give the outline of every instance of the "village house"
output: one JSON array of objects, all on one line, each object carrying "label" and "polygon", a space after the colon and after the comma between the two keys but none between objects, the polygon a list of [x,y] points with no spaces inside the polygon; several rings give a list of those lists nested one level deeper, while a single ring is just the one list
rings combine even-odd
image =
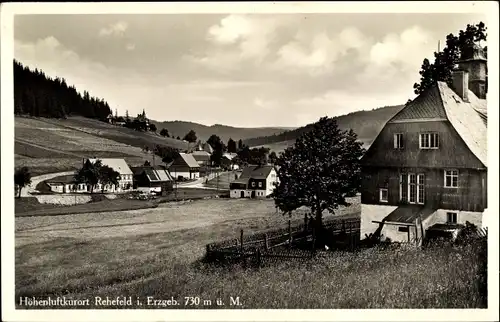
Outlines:
[{"label": "village house", "polygon": [[407,104],[403,109],[387,122],[362,159],[361,218],[361,239],[373,234],[382,238],[400,242],[421,240],[428,230],[440,230],[452,231],[468,222],[481,228],[487,209],[487,159],[486,60],[480,47],[475,46],[473,51],[463,55],[457,69],[453,73],[453,87],[444,82],[438,82]]},{"label": "village house", "polygon": [[61,176],[45,181],[45,184],[49,187],[50,191],[58,193],[81,193],[91,191],[86,189],[89,188],[86,184],[76,182],[73,175],[67,175],[65,176]]},{"label": "village house", "polygon": [[200,176],[200,166],[193,156],[193,155],[185,153],[179,153],[178,155],[170,165],[168,169],[170,173],[176,180],[189,179],[198,179]]},{"label": "village house", "polygon": [[200,166],[207,166],[211,165],[211,156],[208,152],[201,150],[196,150],[191,153],[191,154]]},{"label": "village house", "polygon": [[264,198],[269,196],[273,192],[275,183],[278,182],[277,173],[274,167],[270,165],[251,165],[244,168],[239,178],[230,183],[230,198]]},{"label": "village house", "polygon": [[[93,187],[93,192],[101,192],[104,188],[104,192],[109,192],[113,193],[118,192],[123,192],[132,189],[133,178],[133,174],[124,159],[100,159],[92,158],[94,159],[88,159],[93,164],[96,160],[101,160],[102,165],[106,165],[118,172],[120,176],[119,182],[117,186],[107,184],[103,186],[99,183]],[[52,192],[61,193],[88,193],[92,191],[91,186],[81,182],[76,182],[73,175],[66,175],[47,180],[45,182]],[[83,158],[82,166],[88,160]]]},{"label": "village house", "polygon": [[[113,185],[106,185],[104,190],[110,192],[121,192],[126,191],[132,189],[133,185],[133,173],[124,159],[112,158],[92,158],[88,159],[93,164],[98,160],[100,160],[103,166],[107,166],[111,168],[115,171],[119,173],[120,178],[116,187]],[[93,189],[101,190],[102,188],[100,183]],[[85,158],[83,162],[86,162]]]},{"label": "village house", "polygon": [[236,153],[224,153],[221,161],[223,167],[230,170],[237,170],[239,169],[239,165],[234,162],[234,160],[237,155]]},{"label": "village house", "polygon": [[166,167],[162,166],[141,166],[137,167],[132,167],[131,169],[133,173],[133,186],[134,190],[159,193],[171,191],[173,187],[173,179]]}]

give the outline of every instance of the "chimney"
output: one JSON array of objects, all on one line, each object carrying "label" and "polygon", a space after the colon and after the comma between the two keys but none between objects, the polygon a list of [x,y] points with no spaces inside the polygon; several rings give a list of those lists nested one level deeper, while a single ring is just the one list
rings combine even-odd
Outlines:
[{"label": "chimney", "polygon": [[469,74],[467,71],[461,70],[456,70],[452,72],[452,87],[456,94],[460,96],[464,102],[469,102],[468,96],[469,84]]}]

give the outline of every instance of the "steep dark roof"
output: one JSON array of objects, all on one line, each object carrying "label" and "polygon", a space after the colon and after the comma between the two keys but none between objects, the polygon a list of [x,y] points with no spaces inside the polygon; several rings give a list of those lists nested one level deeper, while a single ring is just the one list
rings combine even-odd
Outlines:
[{"label": "steep dark roof", "polygon": [[273,166],[269,165],[264,165],[260,166],[256,165],[252,165],[244,168],[242,173],[240,177],[240,179],[266,179],[269,175],[273,168]]},{"label": "steep dark roof", "polygon": [[486,100],[478,98],[472,91],[468,90],[468,102],[465,101],[457,94],[444,82],[437,82],[436,84],[421,94],[413,101],[408,104],[398,113],[386,123],[394,123],[408,121],[419,121],[448,120],[473,154],[479,159],[484,166],[487,166],[487,104]]},{"label": "steep dark roof", "polygon": [[195,152],[191,153],[195,160],[198,161],[210,161],[210,155],[208,152],[204,151],[193,151]]},{"label": "steep dark roof", "polygon": [[419,119],[420,120],[427,120],[446,119],[446,113],[442,103],[438,87],[434,86],[420,95],[408,104],[389,121],[389,123],[397,123],[398,121]]},{"label": "steep dark roof", "polygon": [[171,181],[173,180],[170,174],[166,168],[167,167],[159,166],[141,166],[139,167],[132,167],[131,170],[133,171],[134,175],[139,175],[143,173],[145,173],[146,176],[150,182],[160,182]]},{"label": "steep dark roof", "polygon": [[198,168],[200,167],[198,163],[193,156],[194,155],[183,153],[179,153],[179,155],[170,166],[174,166],[185,165],[189,166],[191,168]]}]

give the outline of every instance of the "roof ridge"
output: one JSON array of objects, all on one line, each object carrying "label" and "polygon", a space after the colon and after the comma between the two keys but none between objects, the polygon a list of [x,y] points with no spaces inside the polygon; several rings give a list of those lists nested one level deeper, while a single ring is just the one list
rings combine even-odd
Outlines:
[{"label": "roof ridge", "polygon": [[442,83],[446,84],[446,86],[448,86],[447,83],[441,81],[437,81],[436,83],[439,95],[438,95],[440,103],[443,108],[445,115],[446,118],[449,122],[449,116],[446,108],[444,105],[443,94],[440,85],[442,86]]}]

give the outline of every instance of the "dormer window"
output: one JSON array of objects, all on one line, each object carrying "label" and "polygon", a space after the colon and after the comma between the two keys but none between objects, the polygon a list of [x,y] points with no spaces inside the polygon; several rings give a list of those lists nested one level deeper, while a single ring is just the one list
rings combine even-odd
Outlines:
[{"label": "dormer window", "polygon": [[403,141],[403,134],[401,133],[398,133],[394,134],[394,149],[403,149],[404,146]]},{"label": "dormer window", "polygon": [[420,149],[438,149],[439,147],[439,137],[438,133],[421,133],[419,139],[419,143]]},{"label": "dormer window", "polygon": [[252,182],[251,185],[253,187],[255,187],[256,183],[254,182]]}]

